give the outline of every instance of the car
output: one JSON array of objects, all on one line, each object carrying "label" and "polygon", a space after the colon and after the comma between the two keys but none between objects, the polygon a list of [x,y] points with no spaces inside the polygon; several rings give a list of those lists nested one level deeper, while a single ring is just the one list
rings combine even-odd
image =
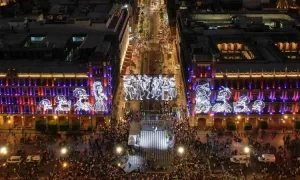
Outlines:
[{"label": "car", "polygon": [[27,155],[26,162],[27,163],[35,163],[39,164],[41,161],[41,156],[39,155],[29,155],[28,157]]},{"label": "car", "polygon": [[258,157],[258,161],[260,162],[271,163],[275,163],[276,159],[275,155],[273,154],[262,154],[262,155]]},{"label": "car", "polygon": [[247,164],[249,161],[249,155],[234,155],[236,156],[232,156],[230,159],[231,162],[239,164]]},{"label": "car", "polygon": [[20,156],[10,156],[12,157],[8,158],[6,162],[9,164],[20,164],[22,161],[22,157]]}]

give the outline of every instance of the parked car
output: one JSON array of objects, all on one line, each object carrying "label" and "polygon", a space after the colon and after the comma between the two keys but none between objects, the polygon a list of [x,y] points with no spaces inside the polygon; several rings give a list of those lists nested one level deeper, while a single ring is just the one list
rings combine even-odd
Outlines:
[{"label": "parked car", "polygon": [[262,154],[262,156],[258,157],[258,161],[268,163],[275,163],[275,161],[276,159],[274,154]]},{"label": "parked car", "polygon": [[6,162],[9,164],[20,164],[22,161],[22,157],[20,156],[10,156],[12,157],[8,158]]},{"label": "parked car", "polygon": [[33,163],[40,164],[41,160],[41,156],[39,155],[29,155],[28,157],[27,155],[26,162],[27,163]]},{"label": "parked car", "polygon": [[249,162],[249,155],[234,155],[236,156],[232,156],[230,159],[231,162],[241,164],[245,164]]}]

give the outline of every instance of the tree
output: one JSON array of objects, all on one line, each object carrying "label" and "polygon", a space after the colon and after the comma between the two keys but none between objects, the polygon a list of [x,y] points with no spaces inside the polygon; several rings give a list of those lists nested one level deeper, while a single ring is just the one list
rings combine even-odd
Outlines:
[{"label": "tree", "polygon": [[263,129],[268,129],[268,123],[265,121],[260,121],[259,126],[259,128],[265,130]]},{"label": "tree", "polygon": [[244,126],[244,130],[247,131],[248,130],[252,130],[252,124],[248,123],[247,122]]},{"label": "tree", "polygon": [[236,129],[236,124],[233,122],[227,122],[227,130],[231,131],[235,131]]}]

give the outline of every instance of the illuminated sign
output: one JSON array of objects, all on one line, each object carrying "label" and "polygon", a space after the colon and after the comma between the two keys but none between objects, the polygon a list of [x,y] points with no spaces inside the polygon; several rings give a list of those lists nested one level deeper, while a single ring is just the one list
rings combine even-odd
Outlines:
[{"label": "illuminated sign", "polygon": [[93,88],[94,96],[95,98],[94,111],[99,112],[107,111],[108,110],[107,107],[107,103],[105,102],[108,98],[107,97],[103,91],[103,87],[101,83],[102,82],[97,81],[95,83],[94,81]]},{"label": "illuminated sign", "polygon": [[195,113],[207,113],[211,110],[209,109],[213,106],[211,106],[210,99],[211,91],[209,87],[209,83],[206,83],[202,85],[198,85],[196,88],[196,98]]},{"label": "illuminated sign", "polygon": [[55,109],[55,112],[70,111],[71,109],[71,101],[66,99],[67,98],[63,95],[59,95],[55,97],[55,102],[56,100],[57,105]]},{"label": "illuminated sign", "polygon": [[221,87],[223,89],[219,91],[217,97],[217,101],[221,101],[217,103],[212,107],[212,111],[218,113],[224,112],[225,113],[230,113],[232,112],[232,108],[230,104],[229,105],[228,101],[231,96],[231,92],[229,88]]},{"label": "illuminated sign", "polygon": [[93,106],[88,102],[87,103],[88,97],[88,96],[85,89],[81,88],[75,88],[74,92],[73,90],[73,94],[77,99],[77,101],[74,106],[75,106],[75,110],[78,111],[82,110],[85,111],[89,111],[93,110]]},{"label": "illuminated sign", "polygon": [[204,84],[196,86],[195,91],[196,91],[195,104],[194,111],[196,114],[203,113],[207,113],[211,112],[216,113],[248,113],[252,111],[258,112],[260,113],[263,109],[265,107],[265,103],[261,100],[255,100],[252,106],[252,110],[249,106],[250,100],[249,96],[241,95],[237,101],[232,103],[233,107],[229,102],[229,98],[230,99],[232,93],[230,89],[226,87],[221,87],[221,88],[218,92],[216,100],[216,103],[212,106],[210,99],[210,97],[212,93],[210,89],[209,83],[204,83]]},{"label": "illuminated sign", "polygon": [[[74,105],[74,110],[77,111],[88,111],[103,112],[108,111],[107,104],[108,96],[104,93],[104,89],[101,82],[97,81],[95,81],[92,87],[94,94],[95,101],[94,105],[90,104],[88,101],[89,96],[84,88],[75,88],[72,95],[78,99]],[[55,97],[55,101],[57,105],[55,108],[55,113],[70,111],[71,110],[72,104],[70,100],[67,100],[66,96],[62,95],[59,95]],[[41,111],[52,110],[52,105],[49,99],[44,99],[39,102],[39,108]]]},{"label": "illuminated sign", "polygon": [[123,77],[123,84],[125,95],[125,100],[142,100],[146,99],[163,100],[172,100],[177,97],[176,96],[175,78],[173,77],[168,77],[160,75],[158,76],[154,76],[150,77],[146,75],[129,75]]},{"label": "illuminated sign", "polygon": [[53,110],[52,109],[52,105],[50,101],[51,100],[45,99],[41,100],[39,103],[39,107],[41,111]]}]

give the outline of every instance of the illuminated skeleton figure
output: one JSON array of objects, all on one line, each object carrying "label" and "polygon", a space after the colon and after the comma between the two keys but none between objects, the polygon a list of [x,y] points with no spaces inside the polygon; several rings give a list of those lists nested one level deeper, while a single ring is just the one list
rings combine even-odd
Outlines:
[{"label": "illuminated skeleton figure", "polygon": [[247,105],[250,101],[249,97],[245,96],[240,96],[237,102],[233,102],[233,104],[234,112],[239,113],[246,113],[250,111],[250,110]]},{"label": "illuminated skeleton figure", "polygon": [[209,87],[209,83],[206,83],[202,85],[198,85],[196,88],[196,98],[195,113],[207,113],[211,110],[209,109],[213,106],[211,106],[210,99],[211,91]]},{"label": "illuminated skeleton figure", "polygon": [[172,76],[169,80],[169,100],[171,100],[175,98],[176,96],[176,87],[175,78],[173,77]]},{"label": "illuminated skeleton figure", "polygon": [[55,97],[55,100],[57,104],[57,107],[55,108],[55,112],[64,111],[70,111],[71,109],[71,103],[70,99],[69,102],[64,95],[59,95]]},{"label": "illuminated skeleton figure", "polygon": [[44,111],[48,110],[52,110],[52,105],[50,101],[51,100],[46,99],[44,99],[40,101],[39,104],[39,108]]},{"label": "illuminated skeleton figure", "polygon": [[170,87],[169,83],[169,79],[167,77],[163,77],[161,83],[161,87],[160,85],[161,89],[161,94],[162,100],[168,100],[167,96],[166,98],[165,96],[165,92],[169,93],[169,87]]},{"label": "illuminated skeleton figure", "polygon": [[135,94],[135,99],[138,100],[143,100],[144,91],[143,84],[143,80],[141,75],[138,75],[137,78],[134,83],[135,83],[135,92],[134,90]]},{"label": "illuminated skeleton figure", "polygon": [[143,77],[144,82],[143,80],[143,87],[144,91],[143,98],[147,93],[146,99],[150,99],[149,94],[150,96],[150,91],[151,85],[150,87],[151,83],[150,85],[152,78],[153,77],[147,77],[149,76],[145,75]]},{"label": "illuminated skeleton figure", "polygon": [[212,111],[215,112],[219,113],[221,112],[228,113],[232,112],[232,108],[230,104],[229,105],[228,101],[231,96],[231,92],[229,88],[222,87],[222,90],[218,92],[217,101],[222,101],[222,103],[217,103],[213,106]]},{"label": "illuminated skeleton figure", "polygon": [[88,97],[88,96],[85,89],[79,88],[75,88],[74,92],[73,90],[73,95],[78,99],[74,106],[75,106],[75,110],[78,111],[82,110],[84,111],[88,111],[93,110],[93,109],[92,105],[88,102],[87,103]]},{"label": "illuminated skeleton figure", "polygon": [[134,91],[134,87],[132,81],[134,81],[135,78],[132,76],[124,76],[123,79],[124,84],[123,82],[124,87],[125,97],[126,102],[127,101],[129,96],[129,100],[132,100],[133,98],[133,94],[135,94]]},{"label": "illuminated skeleton figure", "polygon": [[97,81],[95,83],[94,81],[93,88],[95,100],[96,101],[94,105],[94,110],[97,111],[107,111],[107,106],[105,102],[108,98],[107,97],[103,91],[103,87],[101,83],[102,82]]},{"label": "illuminated skeleton figure", "polygon": [[265,106],[265,103],[261,100],[257,100],[253,103],[252,108],[253,111],[261,112]]},{"label": "illuminated skeleton figure", "polygon": [[155,98],[157,101],[160,96],[161,96],[160,91],[159,81],[157,77],[154,77],[154,78],[151,85],[152,88],[151,91],[152,98]]}]

